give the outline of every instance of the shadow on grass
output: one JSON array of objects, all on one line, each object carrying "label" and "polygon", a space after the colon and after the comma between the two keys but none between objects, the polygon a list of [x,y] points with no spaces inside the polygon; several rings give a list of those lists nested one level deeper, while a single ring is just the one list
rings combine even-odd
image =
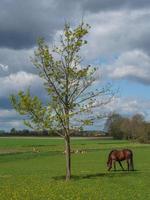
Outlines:
[{"label": "shadow on grass", "polygon": [[[96,179],[100,177],[106,177],[110,178],[117,177],[127,176],[128,175],[138,174],[141,172],[138,170],[131,171],[123,170],[125,171],[119,170],[115,171],[114,171],[103,173],[88,174],[77,176],[79,175],[72,175],[71,180],[75,180],[90,179]],[[65,180],[65,176],[55,176],[57,177],[52,177],[52,179],[57,180]]]}]

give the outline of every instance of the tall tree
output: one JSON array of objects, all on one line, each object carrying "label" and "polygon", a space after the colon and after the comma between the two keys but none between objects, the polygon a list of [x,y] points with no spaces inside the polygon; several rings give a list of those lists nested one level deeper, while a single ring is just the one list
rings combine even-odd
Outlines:
[{"label": "tall tree", "polygon": [[113,136],[116,139],[122,139],[123,137],[123,133],[121,127],[122,123],[124,119],[120,114],[116,113],[111,113],[113,114],[109,115],[106,121],[105,126],[106,131],[109,136]]},{"label": "tall tree", "polygon": [[66,157],[66,180],[71,179],[71,153],[70,140],[71,130],[82,128],[93,124],[95,119],[102,117],[100,114],[96,115],[94,110],[97,106],[99,107],[109,102],[113,95],[110,84],[107,84],[99,89],[96,86],[95,75],[96,69],[89,65],[87,66],[82,66],[82,60],[79,53],[80,49],[88,42],[83,38],[88,32],[90,27],[88,24],[82,23],[74,29],[71,28],[69,24],[65,24],[63,33],[60,37],[60,42],[58,46],[55,46],[50,49],[43,39],[38,39],[38,47],[35,53],[35,57],[31,60],[38,70],[40,76],[43,80],[45,89],[50,97],[50,102],[44,106],[37,96],[32,97],[29,90],[26,92],[20,91],[17,96],[12,94],[10,98],[15,109],[22,115],[27,115],[29,119],[24,121],[25,124],[31,128],[38,129],[55,130],[59,135],[63,137],[65,141]]}]

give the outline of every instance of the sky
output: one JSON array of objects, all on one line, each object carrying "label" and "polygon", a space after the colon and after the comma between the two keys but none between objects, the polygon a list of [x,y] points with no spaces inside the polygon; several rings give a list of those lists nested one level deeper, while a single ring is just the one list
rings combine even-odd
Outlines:
[{"label": "sky", "polygon": [[[98,66],[98,87],[101,86],[102,81],[106,80],[112,83],[115,88],[119,88],[119,93],[106,108],[110,112],[117,112],[123,115],[131,116],[137,113],[142,114],[146,120],[150,120],[150,32],[150,0],[123,0],[125,1],[117,0],[57,0],[1,0],[0,3],[0,129],[9,130],[14,127],[17,129],[21,129],[25,128],[22,122],[23,118],[18,115],[12,107],[9,101],[9,95],[15,93],[19,90],[25,90],[30,86],[32,93],[39,96],[43,101],[46,97],[43,90],[41,81],[37,74],[37,72],[30,60],[34,53],[37,38],[41,36],[51,45],[57,41],[58,37],[62,30],[65,22],[69,22],[73,27],[79,24],[82,19],[92,27],[87,37],[88,43],[82,50],[81,53],[85,63]],[[93,129],[100,129],[100,123],[97,123]]]}]

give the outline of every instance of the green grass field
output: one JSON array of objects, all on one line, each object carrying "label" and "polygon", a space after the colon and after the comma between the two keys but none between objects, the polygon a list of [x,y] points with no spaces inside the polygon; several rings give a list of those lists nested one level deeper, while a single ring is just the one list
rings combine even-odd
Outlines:
[{"label": "green grass field", "polygon": [[[0,138],[0,200],[69,200],[145,200],[150,199],[150,145],[146,144],[131,143],[126,141],[104,140],[94,140],[80,139],[72,140],[72,149],[82,149],[88,151],[84,154],[72,154],[72,173],[73,177],[71,181],[67,182],[64,180],[65,172],[65,155],[62,153],[64,149],[64,141],[59,139],[27,138]],[[132,149],[134,153],[134,159],[135,171],[133,172],[121,171],[113,172],[108,172],[106,168],[106,162],[109,151],[114,148],[123,148],[128,147]],[[116,166],[120,169],[118,165]]]}]

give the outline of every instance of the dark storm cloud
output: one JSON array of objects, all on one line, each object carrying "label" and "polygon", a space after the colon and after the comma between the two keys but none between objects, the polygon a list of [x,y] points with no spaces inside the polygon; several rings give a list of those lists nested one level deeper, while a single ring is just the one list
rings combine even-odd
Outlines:
[{"label": "dark storm cloud", "polygon": [[28,1],[20,0],[12,0],[14,1],[6,0],[1,0],[0,3],[0,47],[6,47],[15,49],[28,48],[34,46],[35,42],[38,37],[42,36],[46,38],[46,40],[50,40],[52,36],[55,31],[62,27],[65,21],[70,13],[68,8],[67,13],[65,9],[68,7],[64,7],[62,11],[61,8],[55,1],[49,0],[26,0]]},{"label": "dark storm cloud", "polygon": [[77,1],[71,0],[55,0],[57,1],[51,0],[25,0],[27,1],[21,0],[1,0],[0,3],[0,46],[3,47],[13,48],[14,49],[29,48],[35,45],[35,40],[40,36],[46,37],[45,38],[50,41],[52,39],[53,35],[57,30],[61,29],[63,25],[66,20],[73,21],[80,19],[85,15],[86,11],[95,12],[107,10],[112,10],[126,8],[131,9],[144,8],[148,8],[150,5],[150,0],[133,0],[135,1],[127,0],[123,1],[119,0],[91,0],[93,1],[85,0]]},{"label": "dark storm cloud", "polygon": [[80,2],[82,2],[82,7],[85,11],[86,10],[93,12],[101,11],[105,10],[109,10],[124,9],[124,8],[127,9],[131,9],[146,8],[150,6],[150,1],[148,0],[123,0],[125,1],[117,0],[94,0],[90,1],[88,0],[84,0]]},{"label": "dark storm cloud", "polygon": [[57,1],[60,6],[60,8],[64,9],[67,8],[71,7],[72,9],[76,6],[78,5],[81,9],[83,11],[89,11],[93,12],[102,11],[107,11],[121,9],[139,9],[146,8],[150,6],[150,1],[148,0],[123,0],[125,1],[117,0],[82,0],[75,0],[77,1],[71,0],[57,0]]},{"label": "dark storm cloud", "polygon": [[[40,37],[40,33],[38,34],[39,33],[34,31],[36,31],[36,28],[33,32],[29,32],[27,33],[23,30],[16,31],[14,30],[10,30],[8,33],[6,30],[2,31],[0,31],[0,46],[3,47],[7,47],[15,49],[28,48],[29,48],[34,45],[35,45],[36,41],[36,38]],[[47,39],[48,39],[48,37],[44,37]]]}]

